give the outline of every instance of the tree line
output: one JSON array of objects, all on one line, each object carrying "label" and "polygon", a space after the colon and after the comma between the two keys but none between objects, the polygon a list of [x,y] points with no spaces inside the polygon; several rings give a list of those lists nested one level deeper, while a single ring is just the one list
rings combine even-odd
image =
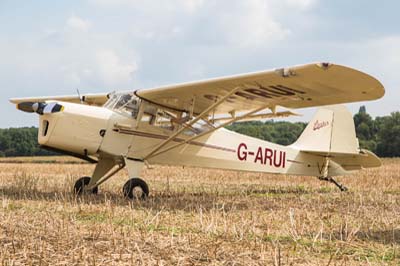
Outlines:
[{"label": "tree line", "polygon": [[38,128],[32,127],[25,127],[21,128],[0,129],[0,157],[6,157],[29,156],[42,156],[55,155],[55,153],[45,150],[40,147],[38,143]]},{"label": "tree line", "polygon": [[[356,132],[361,147],[372,151],[381,157],[396,157],[400,156],[400,112],[394,112],[387,116],[373,118],[367,113],[366,109],[363,105],[354,116]],[[265,122],[257,121],[234,123],[226,128],[240,133],[283,145],[289,145],[296,141],[308,123],[298,122],[293,123],[289,122],[269,120]],[[17,128],[0,129],[0,157],[33,156],[40,156],[55,155],[55,153],[43,149],[38,145],[37,140],[38,129],[34,127]]]},{"label": "tree line", "polygon": [[[353,117],[355,122],[356,134],[359,140],[360,147],[371,151],[382,157],[400,157],[400,112],[393,112],[387,116],[372,118],[367,112],[365,106],[361,106],[358,112]],[[237,132],[243,134],[258,138],[283,145],[288,145],[294,143],[298,138],[308,123],[296,122],[297,123],[268,121],[265,122],[255,121],[250,122],[241,122],[235,123],[227,127],[229,129]]]}]

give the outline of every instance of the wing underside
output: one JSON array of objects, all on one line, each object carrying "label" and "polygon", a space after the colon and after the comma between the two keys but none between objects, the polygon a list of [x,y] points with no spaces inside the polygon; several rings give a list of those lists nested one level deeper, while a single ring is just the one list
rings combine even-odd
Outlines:
[{"label": "wing underside", "polygon": [[249,110],[264,106],[271,108],[278,106],[289,108],[301,108],[317,106],[352,102],[378,99],[384,95],[384,89],[381,83],[373,77],[354,69],[343,66],[325,63],[316,63],[294,67],[260,72],[195,82],[156,88],[135,91],[137,96],[147,101],[176,110],[185,111],[192,110],[194,114],[200,114],[221,98],[226,97],[225,101],[212,110],[216,114],[224,114]]}]

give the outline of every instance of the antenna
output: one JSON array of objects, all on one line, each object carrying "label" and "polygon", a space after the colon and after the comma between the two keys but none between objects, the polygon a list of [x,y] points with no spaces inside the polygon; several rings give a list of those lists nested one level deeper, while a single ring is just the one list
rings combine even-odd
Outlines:
[{"label": "antenna", "polygon": [[79,89],[77,89],[77,93],[79,97],[80,101],[81,105],[82,104],[84,99],[82,97],[80,93]]}]

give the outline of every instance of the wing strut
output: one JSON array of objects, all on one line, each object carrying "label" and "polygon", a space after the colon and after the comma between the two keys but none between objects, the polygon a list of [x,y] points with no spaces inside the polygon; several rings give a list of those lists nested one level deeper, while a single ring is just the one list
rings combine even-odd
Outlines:
[{"label": "wing strut", "polygon": [[267,108],[269,108],[269,106],[263,106],[247,113],[244,115],[233,118],[230,120],[208,131],[202,132],[201,134],[197,135],[194,136],[182,142],[177,144],[158,152],[154,153],[151,155],[146,156],[146,159],[152,157],[156,156],[169,151],[176,148],[180,146],[188,143],[203,136],[211,133],[234,122],[241,120],[263,110]]},{"label": "wing strut", "polygon": [[[231,96],[241,89],[241,87],[236,87],[236,88],[227,93],[226,95],[218,100],[207,108],[199,115],[187,124],[188,128],[189,127],[193,125],[203,118],[203,117],[207,115],[213,110],[223,103]],[[181,127],[181,128],[167,139],[161,143],[156,147],[147,155],[143,158],[146,160],[151,157],[154,154],[164,147],[169,143],[172,141],[185,130],[186,130],[186,127]]]}]

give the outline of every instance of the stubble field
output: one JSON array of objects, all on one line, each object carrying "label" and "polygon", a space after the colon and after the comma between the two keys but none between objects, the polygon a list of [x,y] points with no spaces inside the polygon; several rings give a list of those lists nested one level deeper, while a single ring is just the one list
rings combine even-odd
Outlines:
[{"label": "stubble field", "polygon": [[100,194],[96,196],[88,195],[76,199],[71,192],[74,181],[81,176],[90,175],[94,167],[68,158],[24,158],[0,161],[0,265],[7,265],[400,265],[400,159],[384,159],[384,166],[378,169],[366,170],[338,179],[351,189],[343,194],[334,186],[311,177],[282,176],[189,168],[158,166],[151,170],[145,170],[142,177],[150,184],[151,196],[146,202],[128,201],[121,196],[122,186],[128,178],[127,172],[123,171],[100,188]]}]

